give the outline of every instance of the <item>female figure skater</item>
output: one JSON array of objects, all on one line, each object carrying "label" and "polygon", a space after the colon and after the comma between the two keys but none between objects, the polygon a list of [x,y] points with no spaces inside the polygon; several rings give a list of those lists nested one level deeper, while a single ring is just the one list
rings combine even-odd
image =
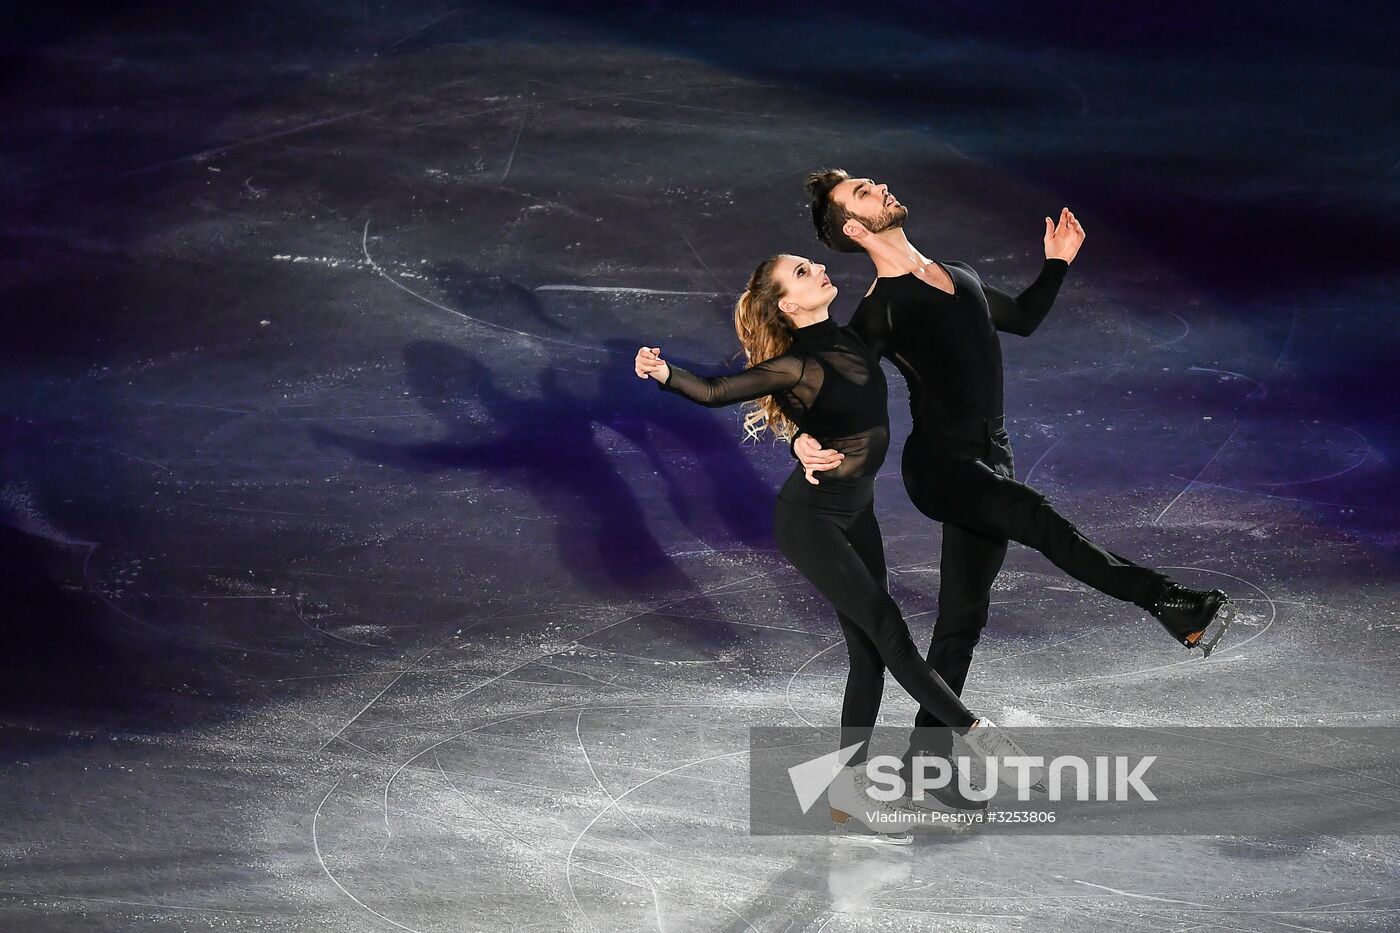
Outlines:
[{"label": "female figure skater", "polygon": [[[877,359],[857,334],[829,319],[828,310],[837,293],[822,265],[798,256],[778,255],[757,266],[735,307],[735,328],[751,367],[737,374],[705,378],[666,363],[657,347],[640,347],[634,363],[637,377],[655,379],[661,388],[712,408],[750,401],[744,431],[756,439],[766,430],[786,440],[800,428],[844,454],[841,464],[810,483],[802,466],[795,467],[778,494],[774,515],[775,537],[784,556],[835,606],[851,659],[841,716],[842,748],[859,743],[863,746],[828,789],[828,800],[841,837],[906,844],[913,839],[897,818],[901,807],[878,803],[865,794],[868,739],[877,717],[886,668],[922,707],[959,732],[976,752],[990,757],[1023,754],[989,719],[975,717],[918,651],[897,605],[887,592],[883,542],[872,507],[875,476],[885,458],[889,440],[886,381]],[[944,803],[967,808],[986,805],[953,792],[953,799],[937,794]],[[999,769],[1010,786],[1016,786],[1005,769]]]}]

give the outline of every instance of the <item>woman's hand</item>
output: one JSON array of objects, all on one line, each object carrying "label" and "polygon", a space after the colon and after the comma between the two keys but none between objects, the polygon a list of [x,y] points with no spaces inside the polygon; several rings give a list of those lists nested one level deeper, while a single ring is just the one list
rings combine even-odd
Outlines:
[{"label": "woman's hand", "polygon": [[669,368],[665,361],[659,357],[659,348],[640,347],[635,359],[635,373],[641,379],[652,378],[664,383],[669,380]]},{"label": "woman's hand", "polygon": [[1073,213],[1066,206],[1062,211],[1057,223],[1053,223],[1050,217],[1045,218],[1044,248],[1046,259],[1061,259],[1068,263],[1072,262],[1085,238],[1085,232]]}]

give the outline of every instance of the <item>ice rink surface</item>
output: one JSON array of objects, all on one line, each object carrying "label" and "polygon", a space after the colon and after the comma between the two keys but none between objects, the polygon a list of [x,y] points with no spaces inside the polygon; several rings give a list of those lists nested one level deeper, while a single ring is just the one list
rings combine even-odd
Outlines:
[{"label": "ice rink surface", "polygon": [[[829,264],[842,322],[871,281],[867,262],[817,244],[801,194],[805,171],[834,164],[888,183],[910,209],[909,236],[929,256],[967,261],[989,282],[1015,292],[1038,271],[1043,217],[1068,204],[1089,233],[1049,319],[1031,339],[1005,336],[1007,413],[1019,474],[1106,547],[1236,598],[1235,636],[1208,662],[1190,659],[1148,617],[1073,582],[1035,553],[1012,546],[964,697],[1002,725],[1393,725],[1400,722],[1396,331],[1399,105],[1387,5],[1190,7],[1151,20],[1040,8],[794,6],[590,12],[565,4],[309,4],[143,7],[10,32],[3,100],[3,430],[0,928],[6,931],[208,930],[469,931],[1383,931],[1400,929],[1400,839],[1356,836],[1031,838],[983,833],[922,835],[908,850],[846,850],[813,838],[748,835],[747,727],[835,723],[846,657],[833,613],[773,548],[769,512],[791,462],[784,446],[741,444],[737,412],[691,407],[634,378],[631,355],[643,343],[705,373],[733,364],[732,303],[757,261],[787,251]],[[896,455],[910,424],[902,383],[891,368],[894,448],[876,489],[895,595],[921,644],[935,619],[940,531],[905,498]],[[881,723],[911,722],[914,706],[890,680]]]}]

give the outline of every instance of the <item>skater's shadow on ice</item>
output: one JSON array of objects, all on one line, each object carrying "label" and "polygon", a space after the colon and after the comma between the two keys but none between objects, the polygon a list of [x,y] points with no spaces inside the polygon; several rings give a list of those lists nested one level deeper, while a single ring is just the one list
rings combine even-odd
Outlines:
[{"label": "skater's shadow on ice", "polygon": [[[405,348],[406,378],[419,403],[437,418],[443,430],[439,440],[405,443],[353,436],[318,425],[309,430],[318,444],[340,447],[362,460],[419,472],[456,469],[500,474],[527,492],[538,504],[538,516],[555,521],[554,546],[562,564],[578,582],[592,589],[694,589],[651,532],[649,519],[615,457],[601,445],[599,428],[606,428],[628,440],[661,478],[675,513],[709,546],[722,547],[736,538],[745,545],[766,544],[773,492],[746,461],[735,436],[725,434],[704,409],[679,414],[690,406],[661,398],[653,386],[638,384],[629,361],[614,353],[603,359],[597,376],[552,364],[540,371],[533,395],[505,390],[490,367],[455,346],[423,340]],[[697,505],[689,495],[676,459],[659,450],[651,435],[658,425],[699,459],[712,499]],[[575,385],[599,386],[595,392],[581,391]],[[705,524],[716,515],[722,528]]]},{"label": "skater's shadow on ice", "polygon": [[[818,846],[813,853],[773,876],[761,891],[749,897],[736,912],[742,917],[722,929],[721,933],[741,933],[755,928],[814,929],[833,914],[857,913],[879,908],[882,897],[907,893],[908,883],[912,876],[911,851],[899,848],[845,844],[833,845],[822,839],[814,839]],[[947,832],[917,832],[913,849],[927,852],[931,846],[966,843],[972,840],[974,834],[951,830]],[[771,920],[780,922],[761,925],[758,920]]]},{"label": "skater's shadow on ice", "polygon": [[824,876],[828,868],[834,861],[830,845],[823,840],[812,840],[819,844],[812,853],[771,877],[761,890],[748,897],[743,904],[734,910],[735,918],[732,923],[719,929],[716,933],[746,933],[755,929],[805,930],[818,928],[831,909]]},{"label": "skater's shadow on ice", "polygon": [[[19,721],[120,723],[120,729],[163,731],[184,728],[209,708],[227,702],[225,669],[183,631],[187,619],[168,625],[136,618],[121,607],[120,582],[122,569],[131,567],[122,556],[108,563],[109,550],[85,541],[71,539],[23,516],[11,514],[0,504],[0,597],[6,609],[0,616],[0,634],[6,647],[0,663],[0,714]],[[72,741],[72,732],[44,728],[14,739],[28,750]],[[197,684],[196,697],[208,697],[207,706],[194,701],[170,703],[170,697]]]},{"label": "skater's shadow on ice", "polygon": [[548,313],[535,292],[513,280],[474,266],[463,260],[454,259],[436,262],[424,269],[449,292],[451,307],[478,310],[489,309],[491,319],[499,321],[511,321],[513,326],[532,323],[557,334],[571,334],[573,330]]},{"label": "skater's shadow on ice", "polygon": [[[692,533],[716,549],[735,542],[745,546],[772,548],[771,515],[776,494],[775,485],[757,472],[744,442],[736,408],[716,413],[662,391],[650,380],[638,380],[631,364],[637,348],[624,340],[610,340],[604,344],[610,355],[604,366],[598,398],[603,404],[600,421],[635,445],[665,484],[668,503]],[[688,460],[698,468],[698,475],[686,477],[684,468]],[[658,432],[664,435],[660,445],[654,435]],[[714,368],[702,365],[696,368],[703,372]],[[722,527],[716,527],[712,520],[717,518]]]}]

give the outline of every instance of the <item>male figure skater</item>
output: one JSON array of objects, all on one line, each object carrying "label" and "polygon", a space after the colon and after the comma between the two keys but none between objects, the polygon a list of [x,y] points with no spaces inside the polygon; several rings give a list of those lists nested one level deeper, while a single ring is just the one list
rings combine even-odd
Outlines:
[{"label": "male figure skater", "polygon": [[[903,227],[908,211],[882,184],[835,169],[812,173],[806,182],[818,239],[840,252],[866,252],[878,276],[849,324],[872,349],[897,365],[908,385],[913,426],[902,453],[902,476],[908,496],[923,514],[943,524],[938,612],[926,660],[956,693],[962,691],[980,633],[986,624],[992,584],[1003,563],[1009,539],[1037,549],[1064,572],[1102,592],[1147,610],[1183,645],[1210,655],[1234,615],[1225,592],[1192,590],[1089,541],[1035,490],[1015,480],[1011,444],[1004,429],[1002,361],[998,330],[1028,337],[1044,319],[1086,235],[1081,224],[1066,207],[1055,222],[1045,217],[1045,261],[1037,280],[1016,298],[987,284],[966,263],[930,260],[908,241]],[[905,759],[906,773],[913,754],[948,757],[952,733],[936,717],[921,708]],[[816,483],[815,473],[837,467],[842,457],[805,433],[794,440],[793,451]],[[977,807],[951,787],[938,798],[955,807]]]}]

